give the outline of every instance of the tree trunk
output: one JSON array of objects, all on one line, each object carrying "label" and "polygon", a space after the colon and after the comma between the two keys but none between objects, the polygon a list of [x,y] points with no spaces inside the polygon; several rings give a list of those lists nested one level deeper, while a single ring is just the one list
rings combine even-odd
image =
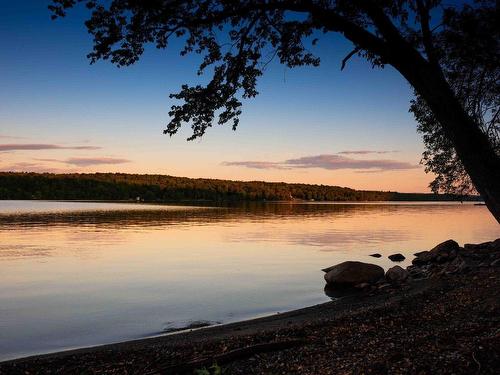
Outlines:
[{"label": "tree trunk", "polygon": [[[344,31],[345,36],[356,44],[357,43],[367,50],[379,55],[398,70],[424,99],[443,128],[447,136],[452,142],[459,157],[476,188],[483,198],[488,208],[500,224],[500,158],[495,152],[486,135],[483,134],[479,127],[466,112],[449,85],[436,61],[432,63],[427,60],[409,43],[405,39],[377,3],[370,1],[358,2],[373,21],[385,39],[385,46],[381,46],[366,37]],[[432,51],[432,44],[426,46],[428,56]]]},{"label": "tree trunk", "polygon": [[414,87],[419,94],[423,97],[443,128],[446,134],[452,142],[457,153],[472,181],[496,220],[500,223],[500,158],[495,152],[487,136],[483,134],[479,127],[465,111],[440,71],[415,53],[402,59],[402,53],[393,65]]}]

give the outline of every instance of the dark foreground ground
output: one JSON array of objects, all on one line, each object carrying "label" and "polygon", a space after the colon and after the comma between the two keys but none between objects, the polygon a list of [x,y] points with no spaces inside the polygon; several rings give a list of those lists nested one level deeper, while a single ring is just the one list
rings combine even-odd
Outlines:
[{"label": "dark foreground ground", "polygon": [[30,358],[0,363],[0,374],[174,374],[179,373],[212,374],[216,373],[233,374],[500,374],[500,261],[500,251],[493,249],[488,251],[460,249],[459,254],[449,258],[427,259],[409,273],[416,277],[400,284],[383,283],[368,288],[363,292],[337,301],[271,317],[155,338]]}]

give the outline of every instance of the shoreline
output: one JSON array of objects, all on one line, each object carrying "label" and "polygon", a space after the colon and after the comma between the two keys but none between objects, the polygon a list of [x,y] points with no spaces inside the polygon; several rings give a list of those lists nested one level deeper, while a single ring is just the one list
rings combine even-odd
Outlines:
[{"label": "shoreline", "polygon": [[[139,347],[159,344],[166,345],[174,345],[186,341],[195,342],[199,340],[214,339],[221,339],[229,336],[238,336],[255,333],[261,330],[276,329],[284,328],[290,324],[309,322],[311,318],[317,319],[332,313],[341,314],[352,313],[353,309],[372,308],[385,303],[394,302],[395,297],[391,295],[378,295],[368,296],[361,293],[348,295],[339,299],[288,311],[239,321],[192,328],[182,328],[178,331],[162,333],[142,338],[92,346],[32,355],[0,361],[0,375],[2,365],[34,361],[78,355],[94,353],[111,350],[133,349]],[[433,281],[429,280],[422,280],[416,284],[405,294],[395,298],[399,299],[414,296],[432,287]]]},{"label": "shoreline", "polygon": [[[0,201],[52,202],[62,202],[101,203],[127,203],[141,205],[143,204],[148,205],[160,204],[161,205],[188,203],[213,204],[218,204],[231,206],[234,205],[254,203],[259,204],[264,204],[268,203],[275,204],[338,204],[381,204],[386,203],[390,204],[399,203],[420,203],[424,204],[429,203],[452,203],[461,204],[486,205],[483,200],[459,200],[455,199],[443,200],[413,200],[409,199],[393,200],[304,200],[300,199],[286,200],[241,200],[237,201],[226,200],[192,199],[170,200],[144,200],[138,201],[131,199],[44,199],[32,198],[34,199],[0,199]],[[214,207],[219,207],[215,205]]]},{"label": "shoreline", "polygon": [[491,242],[461,247],[453,241],[446,241],[433,249],[416,254],[413,264],[406,269],[407,277],[390,283],[388,275],[374,283],[363,286],[354,293],[337,300],[269,316],[128,341],[26,357],[0,362],[0,374],[79,374],[83,373],[104,374],[192,374],[199,370],[204,374],[226,373],[231,374],[383,374],[393,373],[440,374],[468,374],[473,373],[496,374],[500,372],[500,239]]}]

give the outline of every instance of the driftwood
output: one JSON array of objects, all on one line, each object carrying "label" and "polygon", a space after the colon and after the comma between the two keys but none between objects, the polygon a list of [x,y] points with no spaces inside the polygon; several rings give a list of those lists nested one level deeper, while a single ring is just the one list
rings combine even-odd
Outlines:
[{"label": "driftwood", "polygon": [[304,340],[296,339],[298,340],[291,340],[259,344],[254,345],[232,350],[225,353],[198,358],[190,361],[178,364],[160,365],[155,369],[145,373],[145,375],[168,374],[181,374],[194,371],[193,370],[205,367],[209,367],[215,363],[220,364],[228,363],[237,360],[250,357],[256,354],[288,349],[294,347],[300,346],[305,344]]}]

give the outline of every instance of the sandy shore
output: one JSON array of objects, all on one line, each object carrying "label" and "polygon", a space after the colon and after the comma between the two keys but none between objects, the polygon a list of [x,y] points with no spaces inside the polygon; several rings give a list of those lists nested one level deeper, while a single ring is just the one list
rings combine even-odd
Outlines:
[{"label": "sandy shore", "polygon": [[217,368],[209,369],[215,363],[228,374],[395,374],[404,373],[427,374],[500,374],[500,264],[493,262],[498,256],[491,253],[472,254],[470,265],[458,272],[440,272],[446,269],[447,262],[429,268],[435,270],[422,280],[413,280],[397,285],[384,284],[336,301],[263,318],[158,337],[32,357],[0,363],[0,374],[161,374],[192,373],[205,367],[212,374]]}]

